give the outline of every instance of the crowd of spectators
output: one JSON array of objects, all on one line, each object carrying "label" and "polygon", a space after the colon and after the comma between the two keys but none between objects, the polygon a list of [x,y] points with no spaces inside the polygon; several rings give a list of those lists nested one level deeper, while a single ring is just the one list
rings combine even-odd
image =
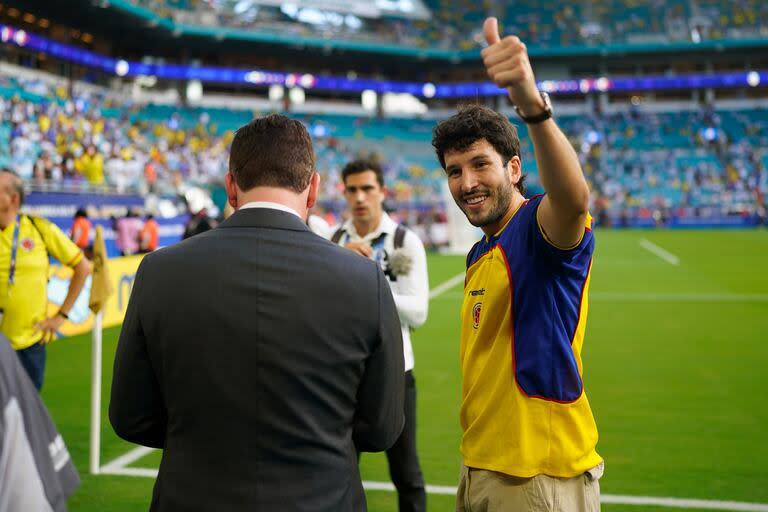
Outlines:
[{"label": "crowd of spectators", "polygon": [[[149,108],[123,103],[107,94],[0,78],[0,91],[16,87],[17,93],[0,99],[0,163],[17,171],[29,184],[42,190],[89,190],[139,194],[149,198],[177,198],[193,215],[208,204],[203,200],[190,201],[190,191],[211,190],[221,186],[228,162],[228,147],[234,132],[218,128],[215,111],[166,108],[160,115],[148,115]],[[755,213],[764,207],[768,183],[768,110],[717,111],[709,107],[674,113],[653,113],[634,106],[616,113],[558,118],[577,149],[595,200],[595,210],[616,219],[625,216],[704,216]],[[429,144],[432,121],[300,115],[314,137],[318,169],[322,178],[321,205],[330,216],[343,210],[343,196],[339,171],[350,159],[362,157],[382,162],[391,191],[391,203],[403,208],[402,216],[415,215],[438,219],[445,207],[444,176]],[[532,192],[540,191],[531,147],[524,143],[521,154]]]}]

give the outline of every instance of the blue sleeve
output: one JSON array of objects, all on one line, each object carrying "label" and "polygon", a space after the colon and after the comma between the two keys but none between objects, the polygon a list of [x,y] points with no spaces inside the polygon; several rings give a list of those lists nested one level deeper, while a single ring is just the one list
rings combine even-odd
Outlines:
[{"label": "blue sleeve", "polygon": [[[519,238],[516,242],[527,248],[529,254],[537,260],[542,260],[557,268],[574,271],[578,274],[584,274],[588,269],[594,249],[594,236],[591,226],[591,215],[587,217],[582,238],[576,246],[567,249],[559,248],[548,240],[544,231],[537,220],[537,211],[545,195],[538,195],[529,199],[520,209],[513,219],[519,229],[513,230]],[[514,240],[508,240],[507,244],[515,244]]]}]

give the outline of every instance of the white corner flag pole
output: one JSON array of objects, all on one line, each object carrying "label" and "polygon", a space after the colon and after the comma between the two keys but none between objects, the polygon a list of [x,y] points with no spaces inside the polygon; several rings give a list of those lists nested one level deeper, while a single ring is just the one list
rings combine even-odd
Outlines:
[{"label": "white corner flag pole", "polygon": [[103,312],[100,311],[94,315],[94,320],[92,334],[91,402],[90,435],[90,460],[89,465],[90,473],[95,475],[100,473],[100,437],[101,415],[101,389],[102,357],[102,326]]}]

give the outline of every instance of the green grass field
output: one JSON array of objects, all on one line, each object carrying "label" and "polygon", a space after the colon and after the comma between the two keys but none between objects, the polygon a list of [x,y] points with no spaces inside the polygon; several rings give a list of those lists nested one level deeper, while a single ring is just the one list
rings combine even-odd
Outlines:
[{"label": "green grass field", "polygon": [[[738,231],[599,231],[593,268],[587,336],[584,349],[585,383],[600,431],[598,450],[606,461],[606,473],[601,483],[603,494],[744,501],[768,504],[768,398],[768,252],[768,230]],[[458,309],[461,298],[461,284],[431,301],[429,321],[414,334],[418,396],[419,449],[427,483],[435,485],[456,486],[460,460],[458,453],[460,385],[458,361]],[[153,482],[151,478],[88,475],[88,445],[90,338],[83,336],[58,341],[51,346],[43,397],[66,441],[84,482],[69,504],[72,512],[139,511],[148,507]],[[134,448],[114,436],[106,418],[113,355],[119,328],[105,330],[101,463],[105,463]],[[463,271],[463,257],[434,256],[429,257],[430,281],[433,287]],[[385,459],[382,454],[365,454],[360,467],[365,480],[388,481]],[[396,496],[391,491],[368,492],[369,509],[374,512],[396,511]],[[430,512],[453,511],[452,496],[429,495]],[[603,504],[607,512],[671,510],[647,505]],[[643,238],[679,258],[679,264],[673,265],[640,245]],[[160,454],[154,452],[131,466],[157,468]]]}]

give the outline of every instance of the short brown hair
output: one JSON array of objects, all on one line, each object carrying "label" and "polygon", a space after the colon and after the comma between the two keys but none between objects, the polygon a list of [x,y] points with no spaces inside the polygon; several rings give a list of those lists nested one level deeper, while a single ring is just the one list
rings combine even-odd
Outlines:
[{"label": "short brown hair", "polygon": [[230,151],[229,169],[240,189],[246,191],[258,186],[267,186],[289,189],[300,194],[308,187],[315,169],[315,157],[311,140],[306,128],[298,121],[276,114],[255,119],[237,130]]},{"label": "short brown hair", "polygon": [[[508,163],[512,156],[520,156],[520,142],[516,128],[507,117],[489,108],[476,104],[462,105],[456,114],[436,126],[433,131],[432,144],[442,167],[445,169],[445,153],[449,151],[464,151],[476,142],[485,139],[501,157],[504,164]],[[515,185],[521,194],[525,194],[525,175],[521,175],[519,182]]]},{"label": "short brown hair", "polygon": [[377,181],[381,187],[384,187],[383,171],[380,165],[372,160],[358,159],[359,160],[354,160],[345,165],[341,174],[342,180],[345,184],[348,176],[368,171],[371,171],[375,173]]}]

